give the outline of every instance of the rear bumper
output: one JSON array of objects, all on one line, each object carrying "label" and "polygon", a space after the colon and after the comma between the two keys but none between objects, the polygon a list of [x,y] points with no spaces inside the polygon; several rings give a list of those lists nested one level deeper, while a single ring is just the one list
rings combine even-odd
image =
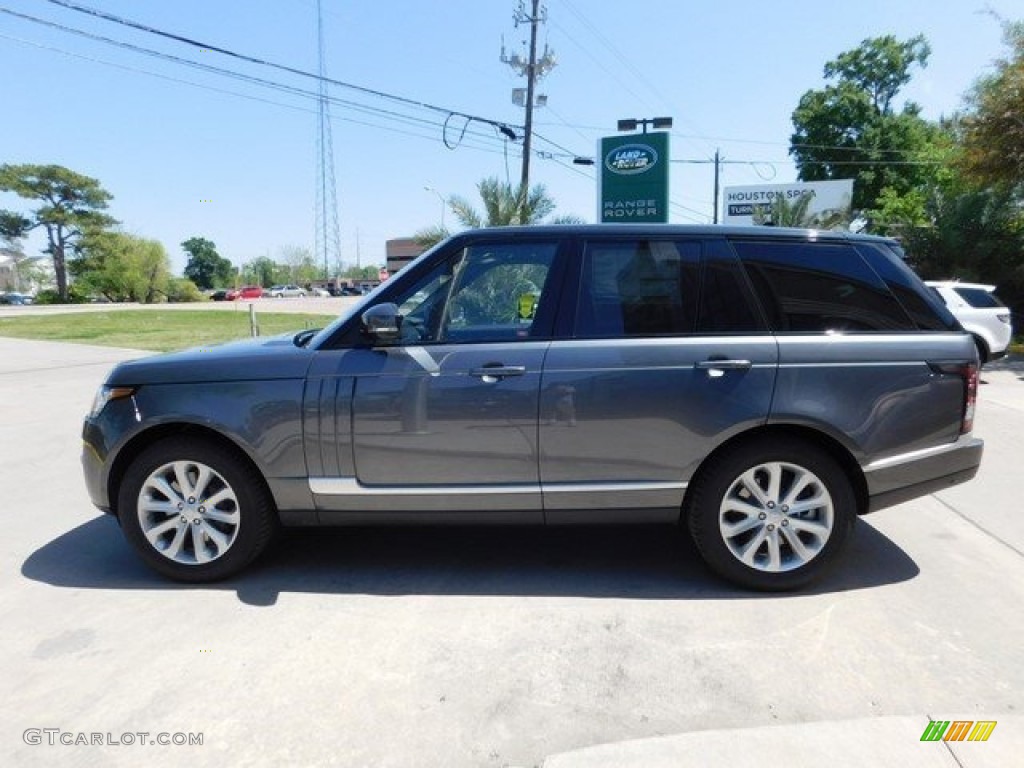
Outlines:
[{"label": "rear bumper", "polygon": [[871,512],[938,491],[968,481],[976,475],[982,458],[984,442],[980,439],[967,435],[950,444],[880,460],[863,467],[869,497],[867,512]]}]

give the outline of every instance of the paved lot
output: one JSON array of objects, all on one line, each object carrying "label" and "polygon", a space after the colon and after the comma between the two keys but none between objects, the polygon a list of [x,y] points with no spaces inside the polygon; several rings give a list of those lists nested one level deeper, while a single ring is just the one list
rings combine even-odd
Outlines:
[{"label": "paved lot", "polygon": [[[0,483],[4,496],[0,565],[0,616],[5,652],[0,663],[0,766],[531,766],[792,765],[1005,766],[1018,763],[1024,747],[1024,698],[1024,537],[1017,486],[1024,455],[1024,364],[1006,364],[986,373],[976,431],[989,442],[981,475],[972,484],[878,513],[860,523],[842,568],[812,590],[775,598],[739,592],[712,578],[697,562],[692,547],[665,530],[363,530],[293,534],[263,563],[232,583],[202,588],[181,587],[155,578],[134,559],[113,521],[102,517],[88,504],[78,465],[80,419],[110,365],[134,353],[115,349],[0,339]],[[118,740],[131,733],[203,733],[203,746],[97,745],[27,745],[22,734],[31,727]],[[988,743],[920,743],[928,718],[999,721]]]}]

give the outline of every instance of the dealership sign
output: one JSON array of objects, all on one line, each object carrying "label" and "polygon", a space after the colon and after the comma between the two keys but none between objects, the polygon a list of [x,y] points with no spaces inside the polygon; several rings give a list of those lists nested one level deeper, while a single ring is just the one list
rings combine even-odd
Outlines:
[{"label": "dealership sign", "polygon": [[659,132],[608,137],[600,139],[598,151],[601,165],[598,186],[598,220],[602,222],[668,222],[668,133]]},{"label": "dealership sign", "polygon": [[802,182],[788,184],[773,184],[737,187],[725,187],[724,192],[724,212],[723,223],[733,225],[750,225],[756,223],[771,223],[772,204],[778,198],[782,198],[792,206],[801,198],[810,195],[811,199],[807,213],[809,226],[815,226],[815,221],[822,221],[839,213],[848,218],[851,210],[853,186],[853,179],[832,181]]}]

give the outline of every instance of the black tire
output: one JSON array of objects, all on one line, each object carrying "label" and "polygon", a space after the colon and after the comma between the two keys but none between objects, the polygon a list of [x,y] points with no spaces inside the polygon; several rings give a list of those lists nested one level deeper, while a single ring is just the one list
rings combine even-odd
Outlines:
[{"label": "black tire", "polygon": [[989,351],[986,342],[981,337],[974,335],[974,339],[979,358],[979,368],[983,366],[988,362],[989,356]]},{"label": "black tire", "polygon": [[[273,502],[260,475],[248,462],[233,452],[206,440],[177,436],[162,440],[143,451],[128,468],[119,491],[118,516],[127,539],[147,565],[166,577],[183,582],[202,583],[217,581],[239,572],[264,551],[277,531],[279,523]],[[194,484],[195,494],[181,493],[180,479]]]},{"label": "black tire", "polygon": [[[684,513],[697,548],[710,570],[738,585],[760,591],[782,591],[800,588],[820,577],[834,563],[852,529],[856,514],[856,502],[851,483],[842,468],[824,450],[792,437],[763,437],[750,440],[727,449],[699,471],[686,497]],[[771,494],[771,477],[777,475],[777,493]],[[790,507],[810,506],[798,514]],[[729,536],[723,527],[732,526],[736,532]],[[760,496],[754,495],[752,485],[760,489]],[[808,481],[801,490],[801,477]]]}]

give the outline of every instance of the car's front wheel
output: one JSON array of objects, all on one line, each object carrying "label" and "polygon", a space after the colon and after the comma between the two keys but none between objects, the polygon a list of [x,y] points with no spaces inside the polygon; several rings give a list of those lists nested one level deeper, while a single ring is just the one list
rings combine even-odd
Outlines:
[{"label": "car's front wheel", "polygon": [[756,439],[733,447],[714,459],[700,473],[687,497],[686,516],[695,544],[709,567],[721,576],[744,587],[767,591],[785,590],[799,588],[819,577],[835,560],[851,530],[856,516],[856,503],[851,484],[843,469],[826,452],[805,442],[786,437]]},{"label": "car's front wheel", "polygon": [[272,500],[257,472],[241,458],[209,442],[195,438],[173,437],[161,441],[144,450],[128,468],[120,488],[118,514],[126,537],[146,563],[162,574],[176,580],[196,583],[220,580],[234,574],[246,566],[266,548],[277,527],[277,519]]}]

